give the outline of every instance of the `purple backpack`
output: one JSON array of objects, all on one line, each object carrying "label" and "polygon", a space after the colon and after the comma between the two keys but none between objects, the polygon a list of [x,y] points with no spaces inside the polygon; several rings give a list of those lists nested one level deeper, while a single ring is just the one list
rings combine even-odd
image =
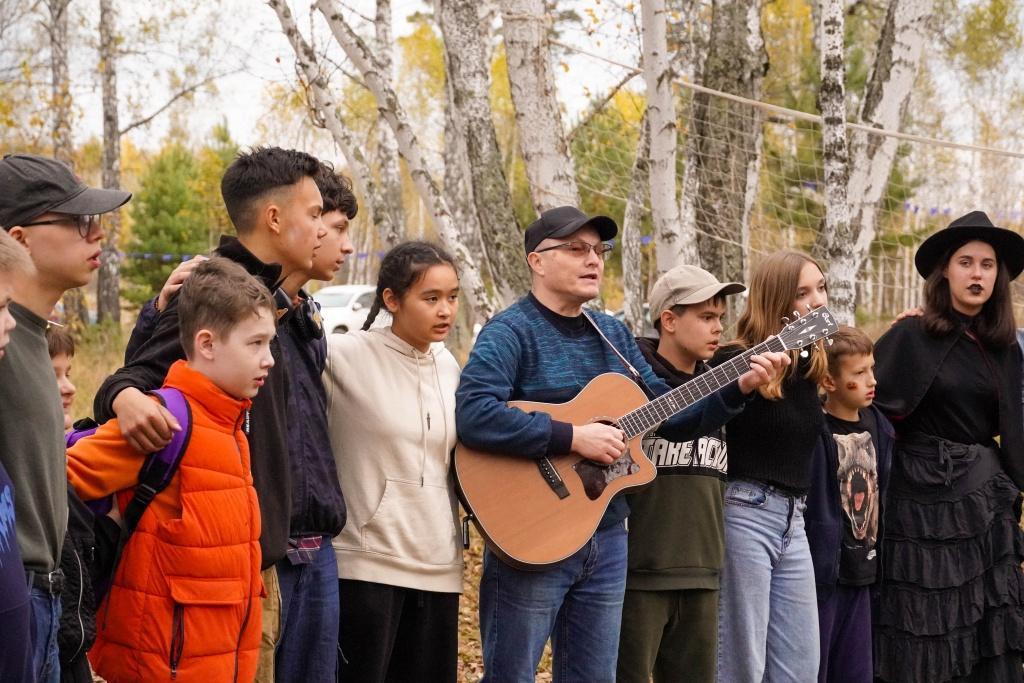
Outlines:
[{"label": "purple backpack", "polygon": [[[121,552],[149,504],[170,482],[177,471],[190,439],[192,423],[190,406],[181,391],[171,388],[162,388],[151,392],[175,418],[183,429],[173,434],[170,443],[160,450],[147,455],[140,470],[134,494],[124,511],[123,522],[119,523],[109,515],[115,504],[114,495],[85,503],[94,516],[95,543],[91,571],[97,604],[101,601],[111,584]],[[71,431],[64,436],[68,448],[93,434],[99,426],[91,418],[76,421]]]}]

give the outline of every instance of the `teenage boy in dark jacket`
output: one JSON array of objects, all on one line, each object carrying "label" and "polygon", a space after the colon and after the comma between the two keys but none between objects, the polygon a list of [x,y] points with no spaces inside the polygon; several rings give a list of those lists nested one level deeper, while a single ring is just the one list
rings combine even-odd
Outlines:
[{"label": "teenage boy in dark jacket", "polygon": [[[322,376],[326,365],[327,345],[317,303],[301,288],[310,280],[330,281],[354,249],[349,236],[349,221],[355,217],[358,209],[350,181],[324,162],[315,180],[323,198],[323,223],[327,231],[309,269],[298,270],[285,279],[277,293],[289,310],[281,320],[277,333],[290,369],[292,391],[289,396],[288,442],[291,446],[292,500],[288,557],[276,565],[281,596],[280,633],[275,652],[274,670],[276,683],[334,680],[336,666],[339,622],[338,573],[331,539],[340,533],[346,521],[346,510],[329,435],[327,419],[327,400]],[[261,669],[259,680],[266,680]]]},{"label": "teenage boy in dark jacket", "polygon": [[[273,293],[288,275],[311,267],[314,253],[325,233],[321,217],[323,203],[315,181],[321,162],[307,153],[266,146],[239,155],[227,169],[221,183],[222,197],[238,238],[223,237],[215,254],[237,262]],[[251,451],[251,466],[261,514],[261,550],[269,613],[280,601],[273,566],[286,558],[291,518],[291,485],[287,419],[289,381],[288,364],[276,337],[270,345],[275,363],[252,406],[246,429]],[[126,365],[107,378],[94,399],[94,413],[99,423],[117,417],[125,438],[140,452],[152,452],[164,446],[180,426],[166,409],[148,398],[143,392],[161,387],[170,365],[184,358],[177,309],[177,297],[170,297],[143,344],[133,344],[134,356],[126,359]],[[264,634],[262,647],[272,653],[275,639]],[[261,668],[266,658],[261,652]]]},{"label": "teenage boy in dark jacket", "polygon": [[[727,467],[726,445],[721,428],[694,440],[677,442],[652,434],[643,440],[644,451],[658,469],[658,477],[649,488],[628,497],[630,507],[627,579],[616,677],[619,683],[648,682],[653,673],[655,683],[670,681],[715,681],[717,655],[719,575],[724,551],[723,497]],[[652,288],[649,311],[659,339],[637,338],[637,344],[655,373],[671,387],[678,387],[709,369],[704,363],[715,354],[723,329],[722,318],[726,311],[725,296],[746,291],[741,283],[720,283],[712,274],[695,266],[681,265],[665,273]]]},{"label": "teenage boy in dark jacket", "polygon": [[832,338],[832,345],[828,347],[828,373],[821,384],[827,396],[824,406],[826,417],[812,462],[811,485],[804,516],[817,587],[821,649],[819,680],[823,683],[869,683],[873,680],[871,586],[878,580],[882,565],[878,555],[881,548],[882,520],[895,436],[892,425],[873,404],[875,389],[873,343],[862,331],[843,326]]}]

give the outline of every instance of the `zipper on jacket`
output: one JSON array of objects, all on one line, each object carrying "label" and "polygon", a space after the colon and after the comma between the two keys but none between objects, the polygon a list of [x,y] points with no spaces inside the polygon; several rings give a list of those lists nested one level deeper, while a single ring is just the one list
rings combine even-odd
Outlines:
[{"label": "zipper on jacket", "polygon": [[[237,683],[238,679],[239,665],[239,655],[241,644],[251,612],[252,600],[252,579],[250,576],[250,582],[246,604],[246,609],[236,643],[236,647],[234,659],[234,674],[232,680]],[[244,464],[241,451],[236,439],[235,443],[240,465],[242,466],[244,479]],[[249,411],[247,408],[244,413],[244,418],[247,431],[249,422]],[[249,520],[251,529],[252,523],[252,511],[250,507]]]},{"label": "zipper on jacket", "polygon": [[172,680],[176,679],[178,666],[182,656],[185,636],[184,631],[184,620],[183,616],[184,606],[176,603],[174,607],[172,625],[172,637],[170,645],[170,654],[169,658],[170,676]]},{"label": "zipper on jacket", "polygon": [[76,547],[73,553],[77,565],[79,577],[79,586],[77,603],[76,608],[76,615],[78,619],[80,638],[80,643],[72,656],[67,659],[71,660],[75,659],[81,652],[84,646],[85,637],[84,624],[82,614],[84,590],[84,576],[82,563],[80,555]]}]

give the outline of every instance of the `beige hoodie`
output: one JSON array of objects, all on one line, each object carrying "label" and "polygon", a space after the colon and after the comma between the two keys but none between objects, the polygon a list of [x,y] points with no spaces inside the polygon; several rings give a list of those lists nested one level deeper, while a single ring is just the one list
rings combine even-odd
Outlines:
[{"label": "beige hoodie", "polygon": [[331,443],[348,511],[347,525],[333,541],[340,578],[440,592],[462,593],[462,554],[457,502],[450,467],[450,453],[456,439],[454,402],[460,371],[455,358],[438,342],[425,355],[393,334],[389,327],[331,335],[324,379],[328,398]]}]

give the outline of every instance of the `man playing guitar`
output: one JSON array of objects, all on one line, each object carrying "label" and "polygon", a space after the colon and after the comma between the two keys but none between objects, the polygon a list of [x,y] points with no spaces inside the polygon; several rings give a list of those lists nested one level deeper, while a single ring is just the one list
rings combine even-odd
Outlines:
[{"label": "man playing guitar", "polygon": [[[653,373],[626,327],[606,314],[583,310],[583,304],[598,296],[605,262],[618,226],[606,216],[588,217],[575,207],[560,207],[544,212],[525,232],[525,252],[533,275],[530,293],[491,320],[480,332],[457,391],[456,420],[459,439],[470,448],[534,459],[572,453],[604,466],[615,462],[627,447],[625,434],[619,427],[599,422],[578,426],[552,419],[546,412],[527,412],[507,405],[508,401],[523,400],[558,403],[570,400],[598,375],[609,372],[630,375],[611,345],[628,360],[650,392],[660,396],[670,388]],[[594,535],[579,551],[564,560],[535,572],[517,569],[486,549],[480,591],[480,620],[486,681],[533,681],[547,638],[552,638],[554,681],[614,682],[626,571],[628,505],[621,495],[612,500]],[[696,403],[662,424],[658,432],[673,440],[688,440],[717,429],[745,407],[747,395],[773,378],[790,359],[784,352],[751,356],[750,370],[724,389]]]}]

